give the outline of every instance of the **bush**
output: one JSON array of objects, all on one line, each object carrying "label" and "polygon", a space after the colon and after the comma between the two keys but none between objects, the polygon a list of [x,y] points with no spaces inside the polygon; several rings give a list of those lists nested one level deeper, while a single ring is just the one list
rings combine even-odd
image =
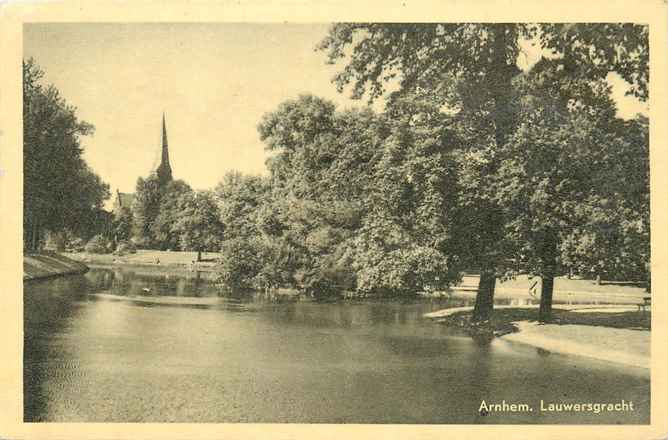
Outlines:
[{"label": "bush", "polygon": [[48,232],[45,240],[44,249],[48,250],[61,252],[65,250],[69,243],[70,239],[70,234],[66,231],[60,231],[58,232]]},{"label": "bush", "polygon": [[70,242],[68,247],[67,249],[72,252],[83,252],[85,248],[85,244],[86,244],[84,240],[80,238],[75,238]]},{"label": "bush", "polygon": [[262,247],[260,241],[256,239],[246,239],[236,238],[224,242],[221,251],[221,255],[217,269],[218,275],[217,283],[225,290],[235,292],[251,290],[256,288],[256,277],[262,272],[262,262],[260,256],[262,251]]},{"label": "bush", "polygon": [[133,242],[129,241],[123,241],[118,244],[118,245],[114,253],[114,254],[119,255],[133,254],[136,253],[137,249]]},{"label": "bush", "polygon": [[104,254],[109,253],[109,244],[108,240],[101,235],[96,235],[86,244],[85,249],[86,253],[99,254]]}]

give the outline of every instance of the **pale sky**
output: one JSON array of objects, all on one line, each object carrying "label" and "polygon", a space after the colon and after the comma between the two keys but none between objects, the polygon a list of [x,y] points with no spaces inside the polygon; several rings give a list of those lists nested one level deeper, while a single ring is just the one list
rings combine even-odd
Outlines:
[{"label": "pale sky", "polygon": [[[159,159],[162,111],[166,114],[171,166],[175,178],[183,179],[196,189],[213,188],[230,169],[253,174],[265,173],[266,154],[256,128],[263,114],[273,110],[284,100],[296,98],[300,93],[310,93],[332,100],[340,107],[361,106],[363,102],[348,99],[348,94],[338,94],[331,80],[339,67],[325,64],[325,53],[314,51],[314,47],[326,34],[329,24],[29,24],[24,27],[24,58],[33,57],[46,72],[44,82],[54,84],[69,103],[77,107],[78,117],[96,126],[95,134],[83,139],[85,159],[113,191],[133,192],[138,176],[147,176],[156,166]],[[634,99],[624,97],[624,81],[613,79],[614,93],[620,108],[620,116],[630,117],[646,107]],[[523,63],[533,64],[538,56],[527,46]]]}]

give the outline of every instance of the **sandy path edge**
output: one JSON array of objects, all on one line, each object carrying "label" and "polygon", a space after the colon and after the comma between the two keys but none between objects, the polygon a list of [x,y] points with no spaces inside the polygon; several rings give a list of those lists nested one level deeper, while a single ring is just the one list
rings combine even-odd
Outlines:
[{"label": "sandy path edge", "polygon": [[[552,352],[580,356],[646,369],[648,374],[651,364],[649,352],[650,342],[650,331],[644,331],[577,325],[540,324],[532,322],[521,321],[513,323],[519,328],[518,332],[500,336],[504,340],[534,346]],[[586,342],[574,340],[574,332]],[[621,348],[611,348],[611,344]]]}]

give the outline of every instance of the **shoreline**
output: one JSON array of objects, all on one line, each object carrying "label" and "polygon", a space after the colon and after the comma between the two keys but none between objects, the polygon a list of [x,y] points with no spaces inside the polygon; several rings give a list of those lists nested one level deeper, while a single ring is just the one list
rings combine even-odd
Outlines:
[{"label": "shoreline", "polygon": [[[93,254],[81,252],[62,252],[67,258],[93,266],[118,267],[138,267],[136,266],[170,269],[187,270],[195,270],[201,272],[212,272],[215,268],[215,262],[210,259],[198,262],[195,261],[197,252],[164,251],[154,251],[140,250],[135,253],[129,253],[124,255],[104,254]],[[203,257],[214,257],[218,254],[210,253],[203,253]]]},{"label": "shoreline", "polygon": [[559,304],[553,306],[553,323],[537,323],[537,305],[515,306],[495,306],[491,321],[482,325],[476,325],[470,321],[473,307],[461,307],[439,310],[422,316],[443,325],[462,328],[474,337],[485,337],[489,340],[497,338],[501,341],[526,345],[557,354],[580,356],[640,369],[645,374],[649,374],[651,362],[650,354],[651,328],[651,312],[642,312],[627,304],[605,305],[575,305]]},{"label": "shoreline", "polygon": [[23,255],[23,281],[26,282],[40,280],[69,275],[82,274],[88,271],[89,267],[81,261],[67,257],[61,254],[53,252],[43,252],[36,254],[27,254]]},{"label": "shoreline", "polygon": [[[646,331],[581,325],[573,325],[561,326],[557,324],[539,324],[535,322],[521,321],[515,323],[519,331],[499,336],[500,340],[531,346],[557,354],[580,356],[642,369],[649,375],[651,360],[649,351],[650,345],[650,332]],[[572,339],[574,332],[587,341],[583,343]],[[621,344],[617,341],[625,341],[624,349],[612,348]]]}]

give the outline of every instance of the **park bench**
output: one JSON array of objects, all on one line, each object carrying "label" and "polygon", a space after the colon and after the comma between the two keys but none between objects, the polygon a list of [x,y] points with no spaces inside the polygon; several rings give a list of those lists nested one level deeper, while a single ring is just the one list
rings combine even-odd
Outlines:
[{"label": "park bench", "polygon": [[651,297],[649,296],[647,296],[643,298],[643,302],[637,305],[638,306],[638,310],[639,312],[642,311],[644,315],[645,314],[647,309],[651,307]]}]

